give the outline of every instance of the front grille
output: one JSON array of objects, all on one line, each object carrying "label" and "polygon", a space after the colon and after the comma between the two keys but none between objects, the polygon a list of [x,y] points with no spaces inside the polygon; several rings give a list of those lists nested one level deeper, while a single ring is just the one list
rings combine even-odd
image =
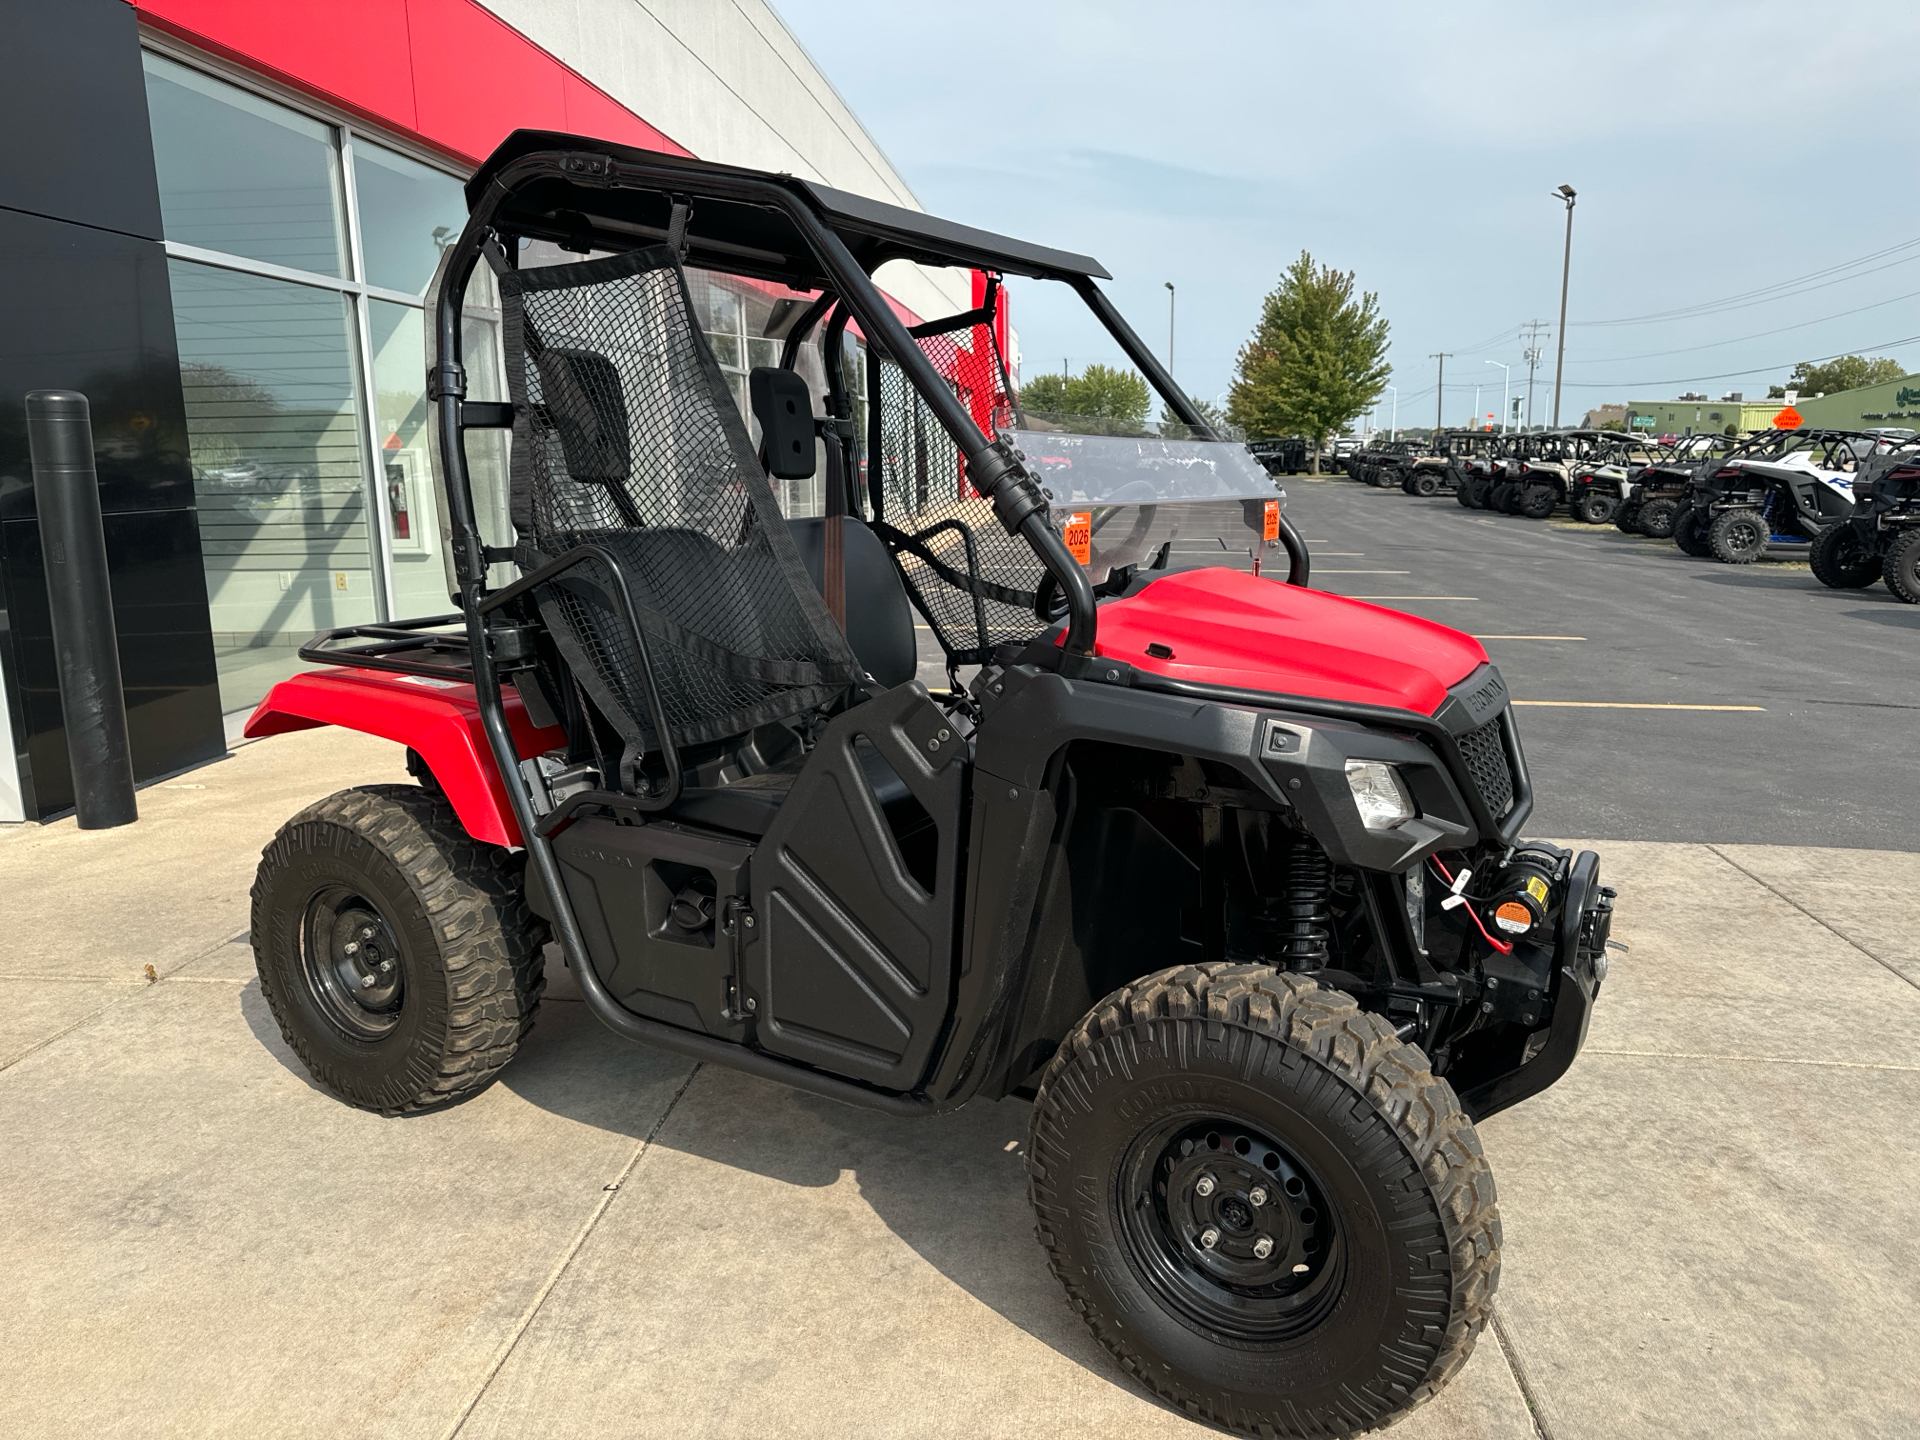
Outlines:
[{"label": "front grille", "polygon": [[1500,715],[1456,738],[1458,745],[1474,783],[1489,812],[1496,820],[1504,817],[1513,804],[1513,783],[1507,752],[1500,726]]}]

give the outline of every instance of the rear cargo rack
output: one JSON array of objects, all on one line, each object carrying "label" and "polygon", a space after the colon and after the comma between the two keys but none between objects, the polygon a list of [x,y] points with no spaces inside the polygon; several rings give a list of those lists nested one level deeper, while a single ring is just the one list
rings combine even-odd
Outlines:
[{"label": "rear cargo rack", "polygon": [[[448,679],[467,684],[475,683],[464,615],[451,615],[343,627],[318,633],[297,651],[300,659],[311,663],[372,669]],[[437,633],[449,626],[460,626],[457,633]]]}]

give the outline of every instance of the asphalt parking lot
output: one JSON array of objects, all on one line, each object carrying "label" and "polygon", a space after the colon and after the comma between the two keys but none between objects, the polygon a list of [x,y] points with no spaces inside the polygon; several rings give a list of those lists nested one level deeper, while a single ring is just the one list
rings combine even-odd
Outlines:
[{"label": "asphalt parking lot", "polygon": [[[1199,1436],[1109,1365],[1047,1275],[1024,1195],[1025,1105],[983,1104],[935,1121],[882,1118],[616,1040],[588,1018],[558,965],[535,1031],[499,1084],[447,1112],[390,1120],[342,1107],[310,1084],[265,1011],[246,942],[247,890],[260,846],[299,807],[343,785],[405,780],[396,746],[324,729],[246,745],[225,761],[142,792],[139,825],[83,835],[70,821],[0,833],[0,1270],[1,1434],[29,1436]],[[1918,616],[1874,592],[1829,598],[1803,570],[1717,567],[1601,530],[1566,531],[1334,482],[1292,482],[1293,515],[1315,545],[1317,581],[1355,595],[1473,596],[1384,600],[1484,634],[1578,634],[1583,640],[1486,642],[1521,699],[1619,704],[1759,704],[1760,711],[1530,709],[1524,728],[1542,805],[1537,833],[1593,842],[1622,898],[1614,934],[1633,946],[1606,984],[1585,1053],[1564,1082],[1483,1126],[1507,1235],[1496,1323],[1452,1387],[1391,1433],[1416,1440],[1915,1435],[1911,1306],[1920,1278],[1920,950],[1910,904],[1920,877],[1901,709],[1920,702],[1901,648]],[[1765,642],[1796,627],[1810,636],[1804,652]]]}]

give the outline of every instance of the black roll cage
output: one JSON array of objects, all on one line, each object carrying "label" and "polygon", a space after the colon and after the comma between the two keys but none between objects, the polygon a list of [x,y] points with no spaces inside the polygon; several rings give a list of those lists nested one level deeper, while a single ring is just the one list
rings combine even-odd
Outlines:
[{"label": "black roll cage", "polygon": [[[1093,586],[1049,522],[1037,482],[1012,449],[985,436],[874,285],[870,273],[891,258],[1014,273],[1070,283],[1181,421],[1210,436],[1214,430],[1094,282],[1109,274],[1092,260],[1017,242],[797,180],[603,144],[578,136],[521,131],[509,138],[468,185],[469,218],[447,254],[435,299],[427,397],[434,407],[461,612],[430,623],[445,626],[464,620],[465,635],[421,636],[405,627],[350,627],[315,638],[311,659],[405,671],[465,669],[471,678],[484,731],[538,882],[552,901],[554,930],[591,1010],[618,1034],[777,1078],[846,1101],[903,1114],[928,1114],[935,1106],[926,1096],[889,1092],[635,1014],[619,1004],[595,970],[548,837],[557,816],[536,815],[501,697],[502,671],[525,669],[523,627],[488,625],[512,601],[585,559],[606,560],[582,548],[495,592],[487,591],[487,566],[510,555],[486,545],[478,528],[463,441],[465,429],[510,426],[512,406],[466,400],[462,326],[463,296],[497,221],[523,187],[558,180],[567,199],[622,189],[649,193],[672,204],[668,227],[595,220],[571,208],[547,225],[508,215],[507,233],[553,239],[581,253],[592,247],[597,225],[615,247],[681,238],[696,264],[709,255],[720,269],[823,291],[794,328],[803,334],[831,310],[839,326],[851,312],[867,336],[899,365],[965,456],[972,481],[1010,532],[1025,536],[1066,601],[1066,626],[1056,663],[1062,676],[1091,678],[1097,621]],[[791,256],[762,247],[687,234],[687,213],[702,198],[775,213],[798,233],[823,273],[796,269]],[[658,810],[678,788],[675,772],[664,795],[643,799],[597,791],[577,798],[629,810]],[[1307,583],[1306,546],[1283,514],[1280,525],[1294,583]],[[424,638],[449,664],[423,663],[419,650]],[[365,647],[327,648],[347,638],[374,641]],[[658,696],[648,693],[649,708],[661,723]],[[630,612],[625,617],[641,643],[645,638]]]}]

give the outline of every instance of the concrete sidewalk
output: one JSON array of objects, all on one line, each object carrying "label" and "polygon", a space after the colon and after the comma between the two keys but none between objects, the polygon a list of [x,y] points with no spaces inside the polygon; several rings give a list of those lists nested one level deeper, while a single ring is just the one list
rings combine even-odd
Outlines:
[{"label": "concrete sidewalk", "polygon": [[[302,804],[349,783],[405,780],[397,747],[324,729],[243,747],[230,760],[142,793],[138,826],[84,836],[67,823],[0,834],[0,1227],[1,1434],[29,1436],[1037,1436],[1193,1436],[1205,1433],[1144,1395],[1107,1362],[1046,1272],[1024,1196],[1025,1106],[987,1103],[935,1121],[890,1120],[615,1040],[584,1012],[561,971],[522,1054],[493,1088],[448,1112],[394,1121],[347,1109],[308,1084],[260,1000],[246,943],[247,890],[260,846]],[[1920,938],[1910,920],[1920,857],[1904,853],[1605,842],[1604,873],[1623,893],[1616,935],[1634,946],[1609,979],[1584,1057],[1560,1086],[1482,1127],[1500,1188],[1507,1244],[1497,1326],[1443,1397],[1391,1433],[1411,1437],[1909,1436],[1920,1432],[1910,1311],[1920,1279]]]}]

